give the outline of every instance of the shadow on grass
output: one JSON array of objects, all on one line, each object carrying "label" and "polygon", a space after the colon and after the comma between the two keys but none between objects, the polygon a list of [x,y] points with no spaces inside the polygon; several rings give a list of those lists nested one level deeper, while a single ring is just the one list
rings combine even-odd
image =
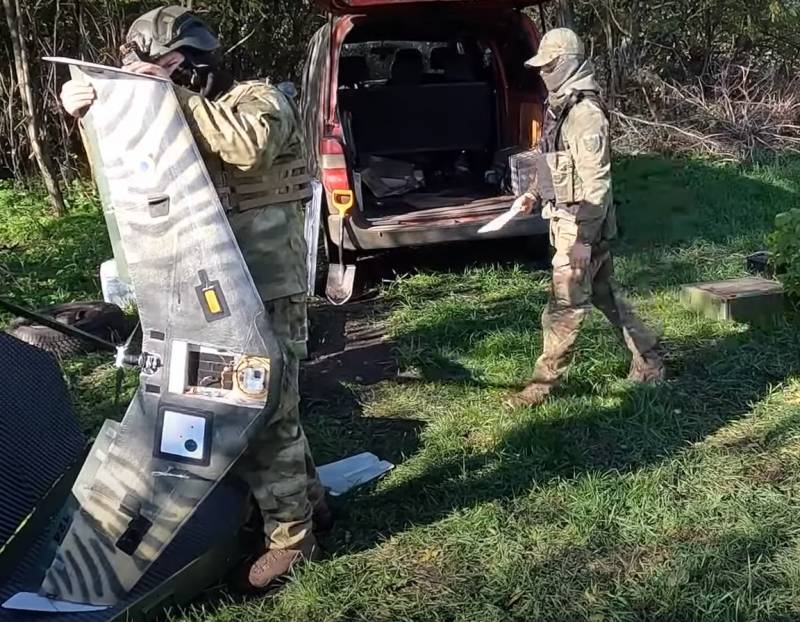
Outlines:
[{"label": "shadow on grass", "polygon": [[[571,399],[594,390],[588,380],[572,376],[559,394],[568,408],[549,408],[547,420],[535,411],[507,414],[518,419],[514,430],[488,451],[442,459],[413,480],[357,497],[343,508],[338,525],[326,543],[333,552],[346,553],[369,549],[379,541],[410,527],[434,523],[456,511],[493,501],[506,506],[532,488],[559,479],[596,473],[629,472],[663,461],[752,411],[752,404],[763,399],[772,386],[800,372],[800,324],[796,319],[773,330],[754,330],[714,340],[705,336],[670,342],[669,365],[674,378],[659,387],[627,387],[614,393],[609,406],[598,407],[599,400]],[[719,168],[708,164],[641,157],[621,162],[615,171],[622,229],[619,256],[645,255],[656,248],[676,249],[701,242],[756,251],[775,214],[797,203],[796,189],[773,185],[730,168]],[[420,420],[366,417],[357,393],[348,386],[397,379],[398,365],[391,344],[366,337],[360,347],[347,349],[341,342],[345,323],[340,316],[324,328],[330,340],[316,361],[304,367],[303,414],[318,463],[366,450],[398,462],[418,449]],[[440,349],[467,352],[476,338],[502,329],[533,330],[545,298],[495,300],[491,306],[441,318],[440,322],[403,335],[395,346],[422,344],[412,362],[421,370],[416,380],[455,382],[492,387],[440,353]],[[593,580],[613,583],[624,551],[608,549],[599,553],[588,544],[587,548],[565,551],[531,569],[529,560],[520,560],[519,575],[540,574],[543,582],[575,580],[577,594],[592,587]],[[489,257],[477,257],[466,244],[422,252],[403,250],[404,262],[393,263],[391,254],[368,268],[374,282],[407,272],[458,272],[477,263],[503,264],[488,244]],[[734,534],[713,544],[727,558],[719,566],[698,554],[696,564],[686,566],[688,584],[709,575],[732,576],[731,567],[746,568],[754,555],[773,556],[788,534],[778,531],[747,536]],[[705,269],[688,258],[667,256],[657,267],[643,263],[628,272],[629,284],[647,290],[699,279]],[[686,608],[680,603],[641,603],[641,619],[697,619],[697,612]],[[589,572],[548,572],[548,565],[574,564],[576,559],[593,563]],[[412,296],[424,301],[444,294],[434,282],[413,288]],[[577,603],[553,602],[561,619],[581,619]],[[499,606],[523,619],[527,595],[512,602],[497,602]],[[560,594],[561,584],[528,595],[533,599]],[[537,508],[544,521],[558,514],[559,508]],[[713,590],[731,590],[720,577]],[[487,397],[487,408],[500,408],[499,401]],[[421,611],[416,619],[426,619],[427,612]]]},{"label": "shadow on grass", "polygon": [[[519,418],[519,426],[492,450],[465,458],[461,455],[442,462],[407,483],[359,498],[359,507],[350,510],[353,539],[347,550],[370,548],[378,537],[382,539],[413,525],[430,524],[457,510],[492,501],[508,502],[534,485],[544,485],[550,480],[602,471],[627,472],[658,462],[750,412],[754,403],[763,399],[773,386],[800,372],[800,324],[796,320],[772,331],[754,330],[720,340],[708,349],[673,343],[672,365],[679,375],[660,387],[631,386],[621,394],[619,406],[599,408],[576,402],[567,415],[546,419],[533,418],[518,410],[507,416]],[[568,382],[561,392],[565,399],[580,386]],[[380,516],[381,522],[371,523],[363,518]],[[405,509],[402,513],[387,511],[392,506]]]},{"label": "shadow on grass", "polygon": [[[775,214],[800,205],[800,160],[792,159],[773,165],[781,174],[777,184],[769,167],[746,169],[699,160],[671,159],[656,154],[616,158],[614,165],[614,195],[619,225],[619,239],[616,245],[616,254],[621,257],[643,252],[675,250],[697,244],[732,245],[732,252],[752,252],[763,249],[763,235],[772,229]],[[387,251],[359,260],[358,288],[364,296],[374,292],[380,284],[402,275],[436,272],[458,273],[469,267],[492,265],[506,266],[519,265],[532,271],[548,269],[549,249],[546,235],[532,238],[478,241]],[[671,256],[666,252],[657,266],[643,264],[627,276],[628,285],[634,289],[649,289],[658,279],[661,286],[696,281],[709,269],[690,258]],[[667,282],[662,281],[669,271]]]},{"label": "shadow on grass", "polygon": [[386,312],[374,304],[356,304],[343,307],[318,307],[310,314],[310,358],[301,367],[300,384],[302,397],[301,408],[305,427],[316,463],[321,464],[366,451],[374,453],[397,464],[416,451],[423,422],[411,419],[372,417],[366,416],[354,385],[364,386],[395,378],[398,372],[397,363],[392,351],[392,343],[387,340],[382,324]]},{"label": "shadow on grass", "polygon": [[[536,235],[531,237],[519,237],[497,240],[475,240],[467,242],[456,242],[430,246],[401,248],[378,252],[359,259],[354,298],[364,300],[372,298],[380,293],[382,285],[404,276],[435,273],[459,274],[470,268],[483,267],[490,265],[505,267],[521,266],[531,272],[549,270],[550,250],[547,235]],[[437,294],[435,288],[431,288],[430,294]],[[467,292],[467,285],[462,289]]]},{"label": "shadow on grass", "polygon": [[798,204],[800,200],[800,186],[797,182],[797,174],[800,170],[800,160],[794,159],[761,168],[746,168],[696,160],[670,159],[652,154],[618,159],[614,165],[614,190],[624,252],[647,250],[654,245],[680,246],[701,241],[723,245],[745,236],[759,235],[772,230],[776,214]]},{"label": "shadow on grass", "polygon": [[[520,412],[517,428],[489,452],[443,460],[412,481],[358,499],[358,505],[346,508],[341,521],[351,534],[344,543],[341,526],[333,535],[336,551],[368,549],[378,540],[413,525],[434,523],[456,510],[491,501],[506,503],[535,484],[600,471],[630,471],[661,460],[749,412],[752,403],[762,399],[772,385],[800,371],[800,339],[797,322],[773,331],[753,331],[697,347],[697,341],[671,342],[671,367],[677,377],[664,387],[628,389],[613,408],[598,409],[577,402],[571,414],[542,421]],[[797,203],[796,191],[709,165],[642,157],[621,163],[615,172],[622,232],[618,253],[626,257],[658,246],[675,248],[702,240],[714,244],[725,244],[735,237],[754,243],[771,227],[774,214]],[[312,376],[304,376],[304,414],[317,460],[321,463],[361,451],[372,451],[397,463],[417,449],[422,422],[416,420],[368,417],[349,383],[365,384],[396,378],[398,366],[389,345],[366,334],[358,348],[331,347],[316,364]],[[53,238],[53,248],[41,247],[32,255],[4,267],[24,280],[16,292],[22,302],[36,305],[53,302],[39,291],[49,282],[60,279],[73,297],[97,285],[87,274],[93,274],[108,249],[101,218],[78,214],[43,231],[40,239]],[[477,313],[447,319],[403,337],[424,344],[420,378],[489,385],[435,350],[444,343],[456,351],[467,349],[474,336],[500,329],[535,325],[544,299],[503,299]],[[406,263],[376,263],[372,279],[376,282],[403,272],[458,271],[477,263],[526,263],[527,255],[505,258],[509,245],[487,244],[477,256],[472,245],[449,246],[438,250],[404,251]],[[646,288],[697,279],[703,268],[682,257],[672,265],[642,266],[628,277],[631,282]],[[567,396],[592,389],[583,381],[573,377],[561,392]],[[423,299],[442,294],[434,286],[413,293]],[[545,268],[541,255],[533,258],[532,268]],[[332,339],[338,338],[334,321]]]},{"label": "shadow on grass", "polygon": [[[375,541],[410,526],[437,521],[458,509],[489,501],[506,501],[535,484],[596,471],[630,470],[659,461],[750,412],[752,404],[762,399],[773,386],[800,371],[800,324],[795,320],[771,330],[754,329],[730,337],[673,339],[668,345],[668,365],[674,377],[666,384],[656,388],[631,386],[618,396],[619,404],[607,409],[591,408],[578,402],[568,416],[534,420],[517,411],[520,422],[515,431],[490,452],[442,462],[414,480],[359,499],[360,507],[350,510],[352,539],[343,549],[369,548]],[[676,248],[701,241],[730,247],[732,239],[757,251],[765,233],[771,229],[775,214],[798,202],[796,187],[770,183],[764,172],[748,174],[734,168],[645,156],[623,161],[616,169],[620,219],[626,224],[620,243],[622,255],[647,254],[655,247]],[[485,383],[462,368],[451,372],[459,364],[442,357],[438,350],[468,352],[476,338],[503,329],[535,330],[544,295],[527,300],[503,299],[477,311],[471,307],[401,336],[399,343],[424,344],[414,354],[412,363],[422,369],[418,379],[439,381],[453,373],[452,381],[486,387]],[[661,265],[651,272],[646,264],[632,274],[632,280],[651,289],[699,279],[705,267],[681,258],[676,265]],[[586,380],[574,377],[564,384],[561,396],[577,395],[593,389]],[[452,292],[436,292],[435,285],[425,283],[411,294],[424,300]],[[378,512],[392,505],[405,511]],[[360,517],[380,517],[371,522]]]},{"label": "shadow on grass", "polygon": [[522,592],[514,591],[512,586],[494,591],[479,577],[471,587],[475,593],[486,594],[502,609],[509,620],[698,620],[792,620],[791,606],[782,607],[768,598],[780,588],[792,589],[787,582],[762,570],[768,561],[780,556],[792,538],[792,529],[785,525],[778,528],[771,526],[756,529],[754,533],[735,532],[716,536],[698,533],[666,550],[652,549],[632,544],[614,548],[591,540],[584,545],[564,548],[541,561],[521,560],[504,569],[508,577],[520,577],[527,589]]}]

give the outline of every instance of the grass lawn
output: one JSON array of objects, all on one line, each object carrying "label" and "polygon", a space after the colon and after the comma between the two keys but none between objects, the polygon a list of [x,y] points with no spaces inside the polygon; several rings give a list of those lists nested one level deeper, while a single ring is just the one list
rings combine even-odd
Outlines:
[{"label": "grass lawn", "polygon": [[[745,254],[762,248],[776,213],[800,205],[800,161],[749,169],[641,157],[617,162],[614,175],[622,232],[617,248],[618,278],[642,313],[663,334],[671,380],[662,387],[641,389],[624,381],[629,361],[598,313],[592,315],[579,340],[575,362],[561,391],[547,406],[508,413],[501,404],[508,389],[529,377],[541,342],[539,315],[547,295],[548,275],[513,266],[477,266],[455,271],[424,270],[386,286],[382,294],[399,367],[415,380],[392,378],[367,386],[350,382],[340,388],[354,406],[350,418],[332,417],[324,399],[304,404],[308,431],[318,462],[327,462],[379,441],[398,466],[388,477],[337,502],[341,519],[325,543],[331,558],[305,568],[279,595],[261,600],[212,602],[175,615],[175,620],[251,621],[739,620],[797,620],[800,616],[800,323],[793,316],[769,331],[706,320],[684,310],[677,301],[680,283],[742,275]],[[99,214],[88,202],[63,221],[52,222],[33,199],[21,210],[20,196],[0,191],[0,274],[17,300],[31,304],[97,295],[96,269],[109,254]],[[111,366],[94,358],[75,361],[67,369],[87,430],[113,412]],[[20,240],[22,248],[2,250]]]},{"label": "grass lawn", "polygon": [[[4,286],[0,295],[19,305],[33,309],[75,300],[101,300],[99,273],[100,263],[112,256],[103,218],[95,194],[87,188],[77,184],[66,192],[71,210],[66,217],[57,220],[51,216],[46,199],[39,193],[16,190],[10,185],[0,183],[0,282]],[[119,404],[114,405],[115,373],[112,354],[97,354],[64,361],[63,365],[67,381],[75,396],[75,409],[87,434],[95,433],[106,418],[121,418],[138,380],[137,373],[128,371]],[[0,310],[0,329],[12,317]]]}]

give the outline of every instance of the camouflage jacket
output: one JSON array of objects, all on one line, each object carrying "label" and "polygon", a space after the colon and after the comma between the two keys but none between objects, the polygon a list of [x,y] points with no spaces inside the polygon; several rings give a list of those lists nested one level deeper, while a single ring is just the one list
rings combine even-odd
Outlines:
[{"label": "camouflage jacket", "polygon": [[259,293],[264,301],[299,295],[306,292],[306,245],[304,237],[303,203],[299,198],[266,206],[239,210],[236,201],[239,191],[270,178],[270,172],[281,163],[304,158],[299,113],[290,98],[266,80],[241,82],[213,101],[178,86],[175,90],[193,134],[225,205],[230,202],[229,220]]},{"label": "camouflage jacket", "polygon": [[[604,110],[591,98],[583,98],[567,110],[557,141],[564,150],[562,157],[554,159],[553,181],[560,198],[555,205],[546,207],[543,211],[543,217],[563,219],[562,227],[571,227],[576,240],[591,244],[616,237],[616,217],[613,203],[609,123]],[[552,108],[548,113],[552,122],[554,108],[560,105],[569,105],[569,96],[578,91],[598,92],[599,88],[595,82],[591,64],[587,61],[577,74],[561,87],[558,93],[550,96]]]}]

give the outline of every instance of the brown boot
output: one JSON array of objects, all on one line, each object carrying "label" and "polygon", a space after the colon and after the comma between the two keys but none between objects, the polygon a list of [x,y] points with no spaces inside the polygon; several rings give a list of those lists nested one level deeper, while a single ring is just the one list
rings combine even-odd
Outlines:
[{"label": "brown boot", "polygon": [[628,379],[635,382],[642,383],[654,383],[665,379],[665,368],[662,359],[658,354],[652,352],[642,356],[635,356],[632,361]]},{"label": "brown boot", "polygon": [[325,534],[331,531],[335,522],[335,518],[333,512],[324,498],[314,506],[312,518],[314,533]]},{"label": "brown boot", "polygon": [[507,407],[512,408],[517,408],[535,406],[544,403],[552,389],[551,385],[542,383],[532,382],[518,393],[508,397],[504,402]]},{"label": "brown boot", "polygon": [[292,549],[269,549],[260,557],[254,561],[249,570],[248,581],[251,587],[258,590],[264,590],[277,580],[284,577],[297,565],[307,561],[314,561],[320,558],[320,551],[314,536],[310,535]]}]

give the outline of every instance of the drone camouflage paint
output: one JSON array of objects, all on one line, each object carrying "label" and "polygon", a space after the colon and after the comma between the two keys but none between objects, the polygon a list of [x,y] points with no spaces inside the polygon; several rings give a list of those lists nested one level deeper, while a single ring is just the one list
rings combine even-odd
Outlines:
[{"label": "drone camouflage paint", "polygon": [[123,260],[136,294],[143,339],[139,387],[120,425],[107,424],[72,488],[79,506],[38,591],[54,601],[113,607],[127,596],[242,453],[255,426],[277,406],[282,367],[281,351],[213,186],[169,81],[69,59],[46,59],[69,65],[73,78],[91,82],[98,98],[83,121],[85,138],[117,258]]}]

